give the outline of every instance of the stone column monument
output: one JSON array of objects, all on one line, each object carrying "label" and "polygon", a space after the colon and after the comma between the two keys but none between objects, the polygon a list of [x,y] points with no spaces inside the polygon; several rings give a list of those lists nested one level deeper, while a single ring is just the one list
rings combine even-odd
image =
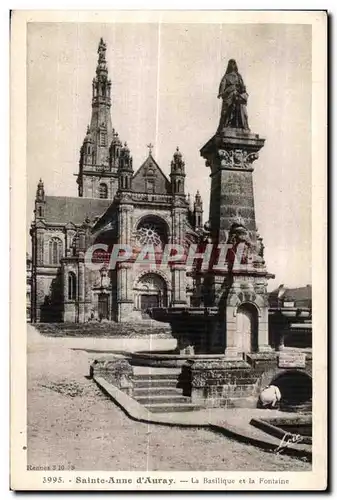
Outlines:
[{"label": "stone column monument", "polygon": [[217,326],[216,336],[224,340],[226,357],[233,359],[242,359],[242,353],[262,352],[270,350],[268,336],[268,311],[267,280],[273,276],[267,272],[263,254],[264,247],[256,226],[254,205],[253,176],[254,164],[265,140],[249,130],[247,112],[246,108],[248,97],[247,91],[235,61],[231,59],[220,85],[218,97],[222,99],[222,106],[219,126],[217,132],[201,149],[201,156],[206,159],[206,166],[211,169],[210,232],[213,244],[228,244],[233,246],[229,252],[228,267],[222,275],[218,273],[210,281],[213,287],[212,293],[214,304],[219,306],[219,311],[223,316],[223,324]]}]

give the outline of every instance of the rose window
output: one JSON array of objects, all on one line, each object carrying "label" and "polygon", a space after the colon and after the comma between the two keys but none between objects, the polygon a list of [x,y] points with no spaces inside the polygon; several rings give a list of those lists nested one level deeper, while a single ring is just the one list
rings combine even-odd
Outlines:
[{"label": "rose window", "polygon": [[140,246],[145,246],[149,245],[156,246],[160,246],[162,243],[161,238],[156,229],[155,226],[149,224],[145,224],[147,225],[144,225],[136,231],[136,243]]}]

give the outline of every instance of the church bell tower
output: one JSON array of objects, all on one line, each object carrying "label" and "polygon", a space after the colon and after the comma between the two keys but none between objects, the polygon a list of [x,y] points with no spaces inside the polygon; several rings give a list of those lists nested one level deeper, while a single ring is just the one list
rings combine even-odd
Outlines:
[{"label": "church bell tower", "polygon": [[78,188],[78,193],[80,197],[113,199],[118,187],[118,167],[115,156],[117,142],[117,155],[119,143],[118,135],[112,127],[110,110],[111,106],[111,81],[108,76],[108,71],[106,59],[106,45],[101,37],[98,47],[98,58],[96,70],[96,74],[92,82],[92,105],[91,120],[86,133],[80,152],[79,174],[77,178]]}]

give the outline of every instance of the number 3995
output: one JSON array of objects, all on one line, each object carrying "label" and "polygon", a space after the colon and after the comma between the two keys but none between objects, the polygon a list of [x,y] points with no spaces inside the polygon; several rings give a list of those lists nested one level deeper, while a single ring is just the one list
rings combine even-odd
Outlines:
[{"label": "number 3995", "polygon": [[53,477],[49,476],[47,477],[43,477],[43,483],[51,483],[53,484],[58,483],[62,483],[64,482],[62,477]]}]

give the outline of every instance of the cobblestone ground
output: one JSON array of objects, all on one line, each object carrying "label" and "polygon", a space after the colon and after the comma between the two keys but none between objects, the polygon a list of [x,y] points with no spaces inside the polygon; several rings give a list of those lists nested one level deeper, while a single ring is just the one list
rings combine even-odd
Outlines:
[{"label": "cobblestone ground", "polygon": [[172,428],[141,423],[130,420],[107,396],[103,395],[93,382],[86,378],[92,354],[62,346],[63,338],[53,339],[41,337],[29,324],[28,334],[28,464],[33,466],[54,465],[67,467],[71,465],[77,470],[144,471],[149,470],[174,471],[227,471],[304,471],[312,469],[310,464],[298,459],[266,452],[254,447],[240,443],[204,429],[192,429]]}]

